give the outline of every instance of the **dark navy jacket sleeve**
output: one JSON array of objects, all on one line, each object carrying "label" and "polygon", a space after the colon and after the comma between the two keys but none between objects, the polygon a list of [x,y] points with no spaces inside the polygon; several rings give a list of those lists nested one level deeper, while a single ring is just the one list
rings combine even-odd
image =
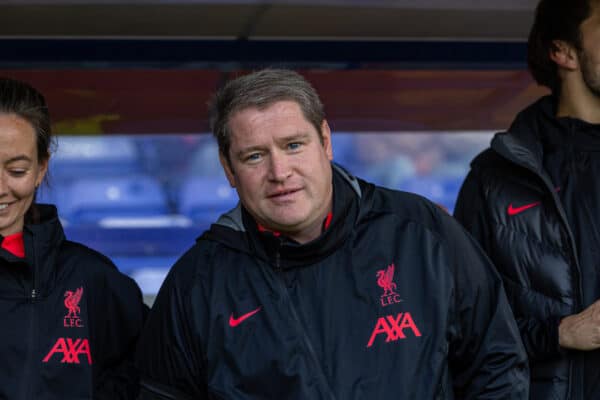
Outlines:
[{"label": "dark navy jacket sleeve", "polygon": [[502,286],[502,282],[489,260],[476,243],[452,217],[443,215],[444,233],[454,277],[454,301],[455,325],[452,330],[449,353],[451,373],[457,398],[466,399],[528,399],[529,377],[527,359],[514,318]]},{"label": "dark navy jacket sleeve", "polygon": [[110,265],[104,265],[104,272],[95,278],[93,304],[95,319],[89,322],[94,324],[92,332],[93,338],[92,343],[94,359],[94,399],[104,400],[133,399],[138,393],[138,375],[134,365],[134,355],[136,343],[140,335],[147,310],[147,306],[143,304],[141,292],[135,281],[119,272],[111,262]]},{"label": "dark navy jacket sleeve", "polygon": [[209,399],[207,392],[204,361],[198,335],[197,323],[207,311],[198,310],[202,305],[195,301],[193,307],[190,299],[191,293],[195,288],[193,276],[189,271],[194,271],[193,265],[197,263],[194,251],[189,251],[175,264],[162,286],[150,312],[137,350],[136,363],[141,375],[140,399],[148,400],[157,399]]},{"label": "dark navy jacket sleeve", "polygon": [[[459,193],[454,214],[455,218],[464,226],[493,260],[493,235],[485,206],[486,200],[484,185],[476,172],[472,170],[468,175]],[[515,316],[528,357],[533,360],[545,360],[558,357],[562,352],[558,342],[558,326],[561,318],[551,318],[542,320],[531,315],[514,314]],[[503,280],[509,302],[515,311],[519,308],[513,306],[518,297],[518,286],[505,277],[502,270],[497,268]]]}]

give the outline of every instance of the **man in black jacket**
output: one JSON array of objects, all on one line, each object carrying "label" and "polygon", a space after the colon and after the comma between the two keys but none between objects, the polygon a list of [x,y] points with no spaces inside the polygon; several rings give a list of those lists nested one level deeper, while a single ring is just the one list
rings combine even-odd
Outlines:
[{"label": "man in black jacket", "polygon": [[221,217],[173,267],[156,299],[138,349],[137,363],[142,375],[142,399],[403,399],[527,399],[528,373],[525,353],[499,278],[484,255],[458,223],[434,205],[417,196],[380,188],[354,177],[332,163],[331,135],[320,101],[313,87],[295,71],[265,70],[230,81],[217,95],[212,109],[213,129],[218,141],[223,169],[241,199],[238,207]]},{"label": "man in black jacket", "polygon": [[530,360],[532,399],[600,399],[600,242],[600,2],[588,0],[542,0],[537,8],[535,21],[529,39],[528,59],[531,72],[538,83],[551,89],[552,95],[541,99],[520,113],[507,132],[496,134],[489,148],[477,157],[459,195],[455,216],[479,241],[494,262],[502,277]]}]

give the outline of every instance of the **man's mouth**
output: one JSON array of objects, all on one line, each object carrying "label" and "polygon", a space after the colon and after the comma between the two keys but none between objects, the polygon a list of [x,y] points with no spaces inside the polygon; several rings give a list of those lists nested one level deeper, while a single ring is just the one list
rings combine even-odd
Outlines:
[{"label": "man's mouth", "polygon": [[272,193],[267,197],[271,198],[278,198],[283,197],[297,192],[301,189],[290,189],[288,190],[283,190]]}]

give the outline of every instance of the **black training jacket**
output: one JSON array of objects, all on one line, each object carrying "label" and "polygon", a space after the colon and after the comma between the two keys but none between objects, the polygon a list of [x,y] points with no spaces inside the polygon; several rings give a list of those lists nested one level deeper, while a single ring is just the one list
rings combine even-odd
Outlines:
[{"label": "black training jacket", "polygon": [[142,376],[141,399],[416,399],[526,399],[528,395],[528,373],[525,353],[499,278],[483,252],[453,218],[419,196],[381,188],[349,176],[336,166],[334,172],[333,221],[320,237],[302,246],[268,233],[259,233],[249,214],[240,206],[219,219],[172,268],[156,299],[140,341],[136,360]]},{"label": "black training jacket", "polygon": [[119,272],[107,258],[94,251],[79,244],[66,240],[54,206],[36,205],[41,219],[39,223],[25,225],[23,233],[26,256],[23,260],[0,248],[0,317],[2,321],[0,331],[0,400],[41,400],[126,399],[135,398],[137,389],[137,374],[133,366],[133,351],[143,323],[144,309],[140,291],[134,281]]},{"label": "black training jacket", "polygon": [[[461,188],[454,215],[474,236],[487,252],[501,275],[530,360],[531,380],[531,398],[536,400],[561,399],[590,399],[584,386],[582,364],[584,353],[562,349],[558,341],[558,325],[563,317],[580,311],[588,304],[582,304],[582,266],[598,268],[597,260],[586,260],[584,266],[578,256],[576,238],[594,234],[594,221],[600,221],[600,215],[585,206],[585,192],[579,193],[579,205],[571,204],[568,211],[584,213],[582,218],[590,218],[585,231],[573,232],[561,198],[567,188],[561,188],[548,172],[548,156],[545,152],[548,135],[577,135],[584,130],[595,129],[598,135],[600,129],[570,118],[554,118],[555,101],[547,96],[520,113],[508,132],[497,134],[492,141],[491,147],[473,160],[470,172]],[[577,177],[593,176],[585,183],[578,182],[582,186],[597,187],[599,176],[584,170]],[[565,176],[573,171],[565,170],[557,173]],[[568,156],[572,149],[564,149]],[[588,368],[600,368],[597,364]],[[560,166],[549,166],[556,170]]]}]

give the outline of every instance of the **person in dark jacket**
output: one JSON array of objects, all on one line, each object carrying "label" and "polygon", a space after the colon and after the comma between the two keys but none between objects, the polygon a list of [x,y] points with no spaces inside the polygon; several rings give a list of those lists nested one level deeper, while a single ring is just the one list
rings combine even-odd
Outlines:
[{"label": "person in dark jacket", "polygon": [[139,343],[137,364],[141,372],[141,399],[372,399],[527,399],[528,375],[526,356],[499,277],[482,251],[454,219],[420,196],[380,188],[356,178],[332,162],[331,134],[315,89],[297,73],[285,70],[264,70],[232,80],[216,95],[212,110],[213,128],[219,144],[221,164],[241,200],[237,207],[221,217],[173,267],[158,294]]},{"label": "person in dark jacket", "polygon": [[532,399],[600,399],[600,116],[600,2],[585,0],[542,0],[537,7],[535,20],[529,39],[529,67],[537,82],[551,89],[552,93],[520,112],[507,132],[496,134],[490,148],[475,158],[458,197],[455,216],[474,235],[494,262],[503,279],[530,361]]},{"label": "person in dark jacket", "polygon": [[49,114],[44,97],[27,83],[0,77],[0,316],[2,320],[0,352],[0,399],[54,399],[133,399],[138,395],[138,378],[133,361],[135,345],[143,324],[145,310],[140,291],[135,282],[118,271],[108,258],[82,245],[66,240],[55,206],[35,204],[36,191],[47,173],[52,139]]}]

